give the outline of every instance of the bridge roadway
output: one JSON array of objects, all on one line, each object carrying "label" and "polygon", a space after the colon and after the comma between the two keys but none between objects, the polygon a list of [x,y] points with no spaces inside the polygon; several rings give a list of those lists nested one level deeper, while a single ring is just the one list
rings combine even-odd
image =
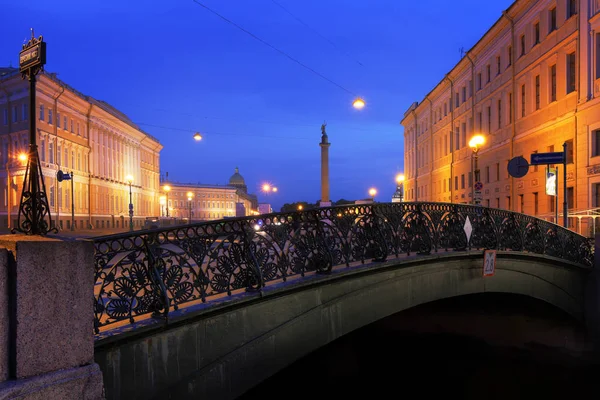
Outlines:
[{"label": "bridge roadway", "polygon": [[228,399],[236,397],[301,357],[354,330],[406,309],[436,300],[475,293],[514,293],[542,300],[568,313],[580,321],[591,321],[589,302],[597,302],[596,279],[590,279],[592,269],[544,255],[509,252],[498,252],[496,275],[492,277],[482,277],[483,251],[441,252],[433,255],[390,258],[384,262],[352,267],[338,267],[329,275],[310,274],[303,279],[269,285],[260,293],[236,294],[210,306],[203,304],[192,305],[171,313],[167,321],[160,323],[146,321],[127,326],[117,335],[107,335],[96,342],[96,360],[103,371],[107,399],[174,399],[204,396]]}]

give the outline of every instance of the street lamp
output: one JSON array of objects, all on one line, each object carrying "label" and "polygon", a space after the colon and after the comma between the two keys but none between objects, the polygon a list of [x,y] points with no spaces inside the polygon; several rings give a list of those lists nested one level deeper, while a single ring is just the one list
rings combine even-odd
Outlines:
[{"label": "street lamp", "polygon": [[473,178],[472,187],[472,204],[479,205],[481,201],[481,197],[475,198],[475,192],[476,186],[478,191],[480,191],[482,185],[480,182],[478,163],[478,152],[480,148],[485,142],[485,138],[482,134],[477,134],[472,137],[469,142],[469,146],[472,150],[472,161],[471,166]]},{"label": "street lamp", "polygon": [[160,213],[161,217],[164,216],[164,207],[166,203],[166,199],[165,196],[160,196],[159,199],[159,203],[161,207],[161,211]]},{"label": "street lamp", "polygon": [[125,179],[129,186],[129,215],[130,221],[129,225],[130,231],[134,231],[133,218],[134,212],[132,200],[132,184],[134,179],[132,175],[127,175]]},{"label": "street lamp", "polygon": [[166,194],[166,215],[167,219],[169,216],[169,212],[168,197],[169,192],[171,189],[172,188],[168,185],[165,185],[163,188]]},{"label": "street lamp", "polygon": [[369,194],[372,198],[373,202],[377,192],[378,191],[374,188],[370,188],[368,194],[369,192]]},{"label": "street lamp", "polygon": [[199,132],[196,132],[193,136],[194,140],[199,141],[201,141],[203,137],[202,136]]},{"label": "street lamp", "polygon": [[187,192],[187,196],[189,207],[189,223],[193,222],[192,221],[192,205],[193,193],[191,192]]},{"label": "street lamp", "polygon": [[402,174],[398,174],[396,177],[397,187],[396,192],[393,197],[393,200],[401,202],[403,201],[403,194],[404,190],[403,185],[405,180],[405,176]]},{"label": "street lamp", "polygon": [[300,203],[297,207],[298,210],[301,211],[303,210],[303,205],[301,204]]},{"label": "street lamp", "polygon": [[353,101],[353,106],[354,108],[359,110],[365,107],[365,102],[362,98],[358,97]]},{"label": "street lamp", "polygon": [[278,192],[278,188],[276,187],[272,187],[272,192]]},{"label": "street lamp", "polygon": [[266,193],[270,192],[271,190],[271,186],[267,183],[266,183],[262,185],[262,191]]}]

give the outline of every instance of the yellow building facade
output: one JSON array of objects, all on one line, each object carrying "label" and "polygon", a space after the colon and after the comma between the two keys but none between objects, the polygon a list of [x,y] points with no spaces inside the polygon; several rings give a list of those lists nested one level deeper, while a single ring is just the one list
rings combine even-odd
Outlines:
[{"label": "yellow building facade", "polygon": [[[125,180],[129,174],[134,178],[131,188],[135,227],[142,227],[146,217],[159,215],[159,203],[160,153],[162,146],[157,139],[144,132],[126,116],[107,103],[82,94],[56,78],[55,74],[39,73],[36,88],[36,108],[38,148],[53,224],[63,229],[118,228],[129,227],[129,183]],[[16,223],[26,162],[19,159],[19,154],[27,154],[29,146],[29,101],[28,82],[23,80],[16,68],[0,68],[0,161],[5,166],[1,170],[0,191],[3,195],[0,205],[0,225],[16,227]],[[73,174],[73,197],[70,181],[58,182],[56,178],[58,170]]]},{"label": "yellow building facade", "polygon": [[[556,198],[545,194],[545,166],[530,166],[528,174],[518,179],[508,175],[507,164],[513,157],[522,156],[529,161],[531,154],[563,151],[563,143],[567,143],[567,194],[568,208],[574,217],[569,219],[569,226],[586,235],[592,230],[592,219],[581,216],[590,214],[590,209],[600,207],[600,1],[550,0],[516,0],[488,31],[440,81],[422,101],[413,103],[405,113],[401,123],[404,129],[405,200],[471,203],[473,182],[472,151],[467,144],[473,135],[482,134],[486,141],[479,151],[478,165],[482,185],[482,205],[521,212],[554,220]],[[562,213],[563,193],[562,164],[559,168],[559,209]]]},{"label": "yellow building facade", "polygon": [[240,217],[258,214],[258,203],[256,195],[248,194],[244,178],[239,173],[238,167],[236,168],[227,185],[218,185],[183,183],[164,180],[161,184],[159,203],[161,207],[160,212],[160,217],[167,217],[167,206],[168,208],[168,216],[180,220],[188,221],[191,215],[192,222],[196,222],[219,219],[230,217]]}]

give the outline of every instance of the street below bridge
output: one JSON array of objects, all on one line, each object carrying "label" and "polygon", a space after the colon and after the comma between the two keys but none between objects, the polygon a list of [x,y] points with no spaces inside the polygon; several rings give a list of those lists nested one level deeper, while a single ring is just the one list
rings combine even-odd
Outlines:
[{"label": "street below bridge", "polygon": [[497,294],[480,294],[429,303],[391,316],[349,334],[306,356],[249,391],[238,399],[275,399],[293,389],[288,398],[350,398],[382,396],[396,398],[524,399],[574,399],[597,398],[600,394],[600,364],[588,357],[584,339],[583,327],[569,316],[540,301],[515,295]]}]

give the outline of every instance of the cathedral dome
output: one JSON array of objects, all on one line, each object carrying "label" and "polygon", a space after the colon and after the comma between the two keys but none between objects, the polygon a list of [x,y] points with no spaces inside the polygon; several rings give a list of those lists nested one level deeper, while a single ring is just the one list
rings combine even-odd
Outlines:
[{"label": "cathedral dome", "polygon": [[235,173],[230,177],[229,181],[229,185],[232,186],[242,189],[246,189],[246,186],[244,178],[239,174],[239,170],[236,166],[235,171]]}]

